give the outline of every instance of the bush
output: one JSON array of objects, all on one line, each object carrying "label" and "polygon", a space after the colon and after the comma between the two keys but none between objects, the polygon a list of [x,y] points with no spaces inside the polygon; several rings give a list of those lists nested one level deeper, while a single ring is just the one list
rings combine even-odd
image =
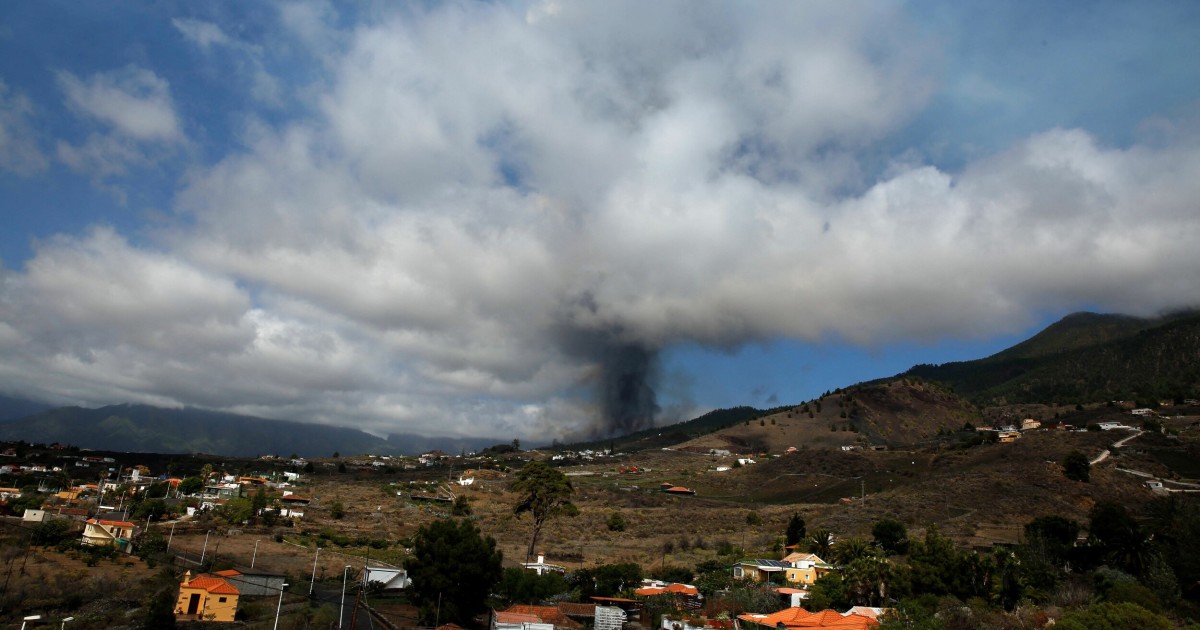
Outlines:
[{"label": "bush", "polygon": [[612,512],[609,517],[607,523],[607,527],[609,531],[622,532],[626,530],[626,522],[620,512]]},{"label": "bush", "polygon": [[1088,482],[1090,479],[1090,462],[1086,455],[1077,450],[1067,454],[1062,463],[1064,475],[1069,479],[1077,481]]}]

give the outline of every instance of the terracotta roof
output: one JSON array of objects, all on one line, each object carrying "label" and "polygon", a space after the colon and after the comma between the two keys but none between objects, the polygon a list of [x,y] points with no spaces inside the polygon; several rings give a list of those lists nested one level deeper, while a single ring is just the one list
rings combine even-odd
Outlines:
[{"label": "terracotta roof", "polygon": [[663,587],[649,587],[635,590],[634,594],[640,596],[651,596],[666,593],[670,593],[688,595],[698,595],[699,591],[696,587],[684,584],[674,583]]},{"label": "terracotta roof", "polygon": [[88,520],[87,523],[105,525],[117,527],[127,527],[132,528],[136,526],[133,522],[123,521],[106,520],[93,518]]},{"label": "terracotta roof", "polygon": [[567,615],[577,617],[594,617],[597,604],[591,603],[560,602],[556,605],[561,612]]},{"label": "terracotta roof", "polygon": [[856,614],[843,615],[831,609],[826,610],[816,613],[811,613],[800,607],[792,607],[769,615],[749,614],[740,615],[739,619],[764,626],[775,627],[782,623],[785,628],[836,628],[840,630],[866,630],[876,627],[879,623],[874,619]]},{"label": "terracotta roof", "polygon": [[503,612],[533,616],[546,623],[551,623],[557,627],[568,628],[581,628],[582,625],[564,614],[558,607],[554,606],[513,605]]},{"label": "terracotta roof", "polygon": [[494,613],[496,621],[502,623],[543,623],[539,617],[533,615],[505,612],[507,611],[499,611]]},{"label": "terracotta roof", "polygon": [[437,627],[435,630],[462,630],[462,627],[456,624],[452,623],[448,623]]},{"label": "terracotta roof", "polygon": [[242,575],[242,573],[235,569],[225,569],[227,570],[216,571],[214,574],[223,577],[237,577]]},{"label": "terracotta roof", "polygon": [[240,590],[225,580],[220,578],[206,575],[201,576],[193,577],[190,582],[186,583],[187,587],[204,589],[210,593],[217,594],[227,594],[238,595]]}]

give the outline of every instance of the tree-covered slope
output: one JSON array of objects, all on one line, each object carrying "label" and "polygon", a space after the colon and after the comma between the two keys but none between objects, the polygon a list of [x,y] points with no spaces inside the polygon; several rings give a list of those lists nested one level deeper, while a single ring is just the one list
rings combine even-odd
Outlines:
[{"label": "tree-covered slope", "polygon": [[1143,319],[1124,316],[1078,314],[1067,317],[1025,342],[985,359],[939,365],[918,365],[901,375],[943,382],[980,406],[1021,403],[1069,403],[1121,399],[1151,401],[1168,398],[1192,398],[1200,396],[1200,314],[1188,313],[1153,319]]}]

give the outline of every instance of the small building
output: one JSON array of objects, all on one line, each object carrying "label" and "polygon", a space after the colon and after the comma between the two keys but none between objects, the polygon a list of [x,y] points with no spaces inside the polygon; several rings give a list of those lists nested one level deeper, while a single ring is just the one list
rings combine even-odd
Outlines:
[{"label": "small building", "polygon": [[567,570],[565,566],[548,563],[546,562],[544,553],[538,553],[536,562],[528,562],[522,563],[524,570],[535,572],[538,576],[548,573],[554,573],[565,574]]},{"label": "small building", "polygon": [[[555,630],[573,630],[582,628],[583,624],[571,618],[556,606],[545,606],[523,605],[512,605],[504,611],[494,612],[493,617],[493,628],[521,628],[538,629],[545,628]],[[495,625],[499,618],[507,624],[520,623],[529,625]]]},{"label": "small building", "polygon": [[827,563],[815,554],[794,552],[783,558],[782,562],[788,567],[785,571],[785,580],[789,583],[794,584],[811,585],[828,573],[834,570],[833,566]]},{"label": "small building", "polygon": [[636,597],[653,597],[665,595],[673,597],[676,610],[697,610],[703,607],[703,597],[695,586],[686,584],[674,583],[665,583],[652,580],[644,580],[642,587],[633,591]]},{"label": "small building", "polygon": [[234,622],[240,594],[239,589],[224,578],[208,575],[192,576],[190,569],[185,574],[184,579],[180,586],[180,592],[175,609],[175,616],[178,621],[201,621]]},{"label": "small building", "polygon": [[215,572],[215,575],[232,583],[238,588],[240,596],[244,597],[267,596],[276,597],[284,587],[286,575],[251,569],[230,569]]},{"label": "small building", "polygon": [[747,579],[754,582],[778,582],[783,580],[786,570],[791,567],[786,563],[778,560],[762,559],[749,559],[740,561],[733,566],[732,574],[735,579]]},{"label": "small building", "polygon": [[121,551],[132,552],[131,540],[136,526],[133,522],[93,518],[86,521],[82,537],[83,544],[97,546],[112,546]]},{"label": "small building", "polygon": [[412,584],[405,569],[390,567],[365,567],[360,574],[363,587],[367,588],[373,583],[378,583],[382,591],[393,591],[405,589]]}]

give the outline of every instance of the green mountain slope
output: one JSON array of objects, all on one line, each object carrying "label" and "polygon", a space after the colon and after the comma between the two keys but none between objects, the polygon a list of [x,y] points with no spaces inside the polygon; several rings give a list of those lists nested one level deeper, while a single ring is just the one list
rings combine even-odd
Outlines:
[{"label": "green mountain slope", "polygon": [[901,375],[942,382],[980,406],[1023,403],[1070,403],[1119,399],[1148,401],[1200,396],[1200,315],[1193,312],[1152,319],[1113,315],[1077,314],[1066,317],[1027,341],[985,359],[939,365],[918,365]]}]

